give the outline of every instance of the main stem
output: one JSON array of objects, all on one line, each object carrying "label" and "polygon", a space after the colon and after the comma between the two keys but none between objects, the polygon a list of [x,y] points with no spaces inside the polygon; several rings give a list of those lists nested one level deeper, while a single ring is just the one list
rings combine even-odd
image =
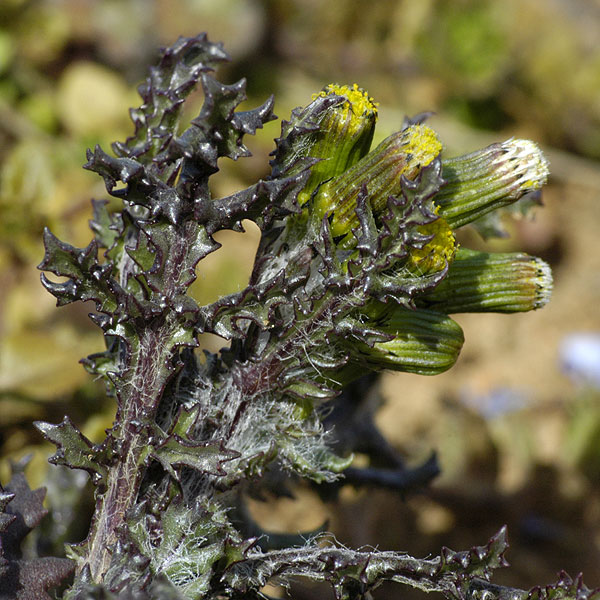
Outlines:
[{"label": "main stem", "polygon": [[129,377],[124,377],[129,393],[122,396],[120,410],[116,420],[120,425],[116,428],[115,444],[119,458],[115,465],[109,470],[107,488],[99,503],[88,539],[88,553],[87,560],[94,580],[99,582],[109,566],[113,547],[117,540],[118,529],[125,524],[127,511],[132,507],[136,500],[145,469],[143,464],[150,440],[150,425],[153,421],[160,398],[158,391],[163,390],[169,373],[164,364],[164,341],[168,335],[164,322],[162,327],[148,326],[141,335],[137,359],[132,367]]},{"label": "main stem", "polygon": [[[109,566],[113,547],[117,540],[119,529],[125,525],[128,511],[135,504],[143,477],[157,409],[165,386],[173,371],[169,368],[174,350],[170,340],[173,334],[169,321],[169,311],[137,328],[138,343],[137,349],[129,348],[130,367],[121,379],[118,410],[114,432],[114,446],[118,455],[116,463],[109,471],[106,491],[99,500],[88,539],[88,551],[87,560],[94,580],[99,582]],[[182,272],[187,268],[187,253],[193,242],[195,228],[182,225],[168,254],[164,259],[163,296],[171,299],[179,290],[179,283]]]}]

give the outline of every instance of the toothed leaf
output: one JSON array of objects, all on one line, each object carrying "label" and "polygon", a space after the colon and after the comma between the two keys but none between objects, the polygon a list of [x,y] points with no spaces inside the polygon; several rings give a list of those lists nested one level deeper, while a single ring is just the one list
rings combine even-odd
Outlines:
[{"label": "toothed leaf", "polygon": [[118,239],[122,231],[122,223],[121,216],[117,214],[111,214],[108,210],[108,201],[104,201],[92,200],[93,210],[93,218],[90,222],[90,228],[93,232],[99,247],[104,248],[111,248]]},{"label": "toothed leaf", "polygon": [[75,565],[71,560],[53,557],[33,558],[30,551],[27,558],[22,557],[24,553],[21,546],[25,538],[41,521],[48,511],[42,505],[46,492],[44,488],[34,490],[30,489],[22,472],[14,472],[11,480],[4,491],[0,488],[0,591],[3,598],[19,600],[24,599],[49,600],[53,597],[48,592],[59,584],[74,571]]},{"label": "toothed leaf", "polygon": [[222,84],[209,75],[203,74],[202,83],[205,95],[205,102],[198,117],[191,122],[202,132],[204,141],[217,149],[217,155],[234,159],[251,154],[241,141],[245,134],[254,134],[257,128],[262,128],[264,123],[275,118],[272,113],[273,99],[271,98],[260,107],[246,112],[234,112],[238,105],[246,99],[245,89],[246,85],[245,80],[241,80],[231,85]]},{"label": "toothed leaf", "polygon": [[229,196],[214,201],[210,206],[210,210],[215,212],[211,225],[211,231],[237,223],[244,219],[249,219],[253,221],[264,231],[275,220],[300,211],[297,201],[297,196],[303,187],[309,175],[308,170],[304,169],[292,176],[266,181],[261,180],[256,184],[246,189]]},{"label": "toothed leaf", "polygon": [[224,448],[222,444],[215,442],[197,442],[185,439],[176,434],[172,434],[160,442],[155,444],[151,456],[160,462],[167,471],[173,474],[173,466],[187,466],[200,471],[214,475],[226,475],[223,464],[239,456],[239,453]]},{"label": "toothed leaf", "polygon": [[92,444],[75,426],[67,416],[58,426],[39,421],[34,424],[47,440],[57,445],[58,451],[48,460],[53,464],[82,469],[88,472],[94,484],[98,485],[102,480],[106,480],[107,472],[107,467],[102,463],[103,459],[100,454],[100,449]]},{"label": "toothed leaf", "polygon": [[189,221],[181,230],[170,224],[164,223],[156,223],[145,226],[143,230],[153,247],[155,257],[151,268],[145,271],[143,275],[149,285],[155,292],[165,294],[172,297],[185,293],[186,288],[196,279],[195,268],[196,264],[207,255],[221,247],[208,234],[202,225]]},{"label": "toothed leaf", "polygon": [[138,88],[143,101],[140,108],[131,111],[131,117],[135,127],[135,134],[124,143],[116,143],[112,147],[119,156],[128,156],[148,164],[169,144],[177,127],[184,100],[194,88],[201,75],[218,64],[229,59],[221,45],[210,43],[205,33],[193,38],[181,38],[172,46],[163,50],[158,64],[150,69],[150,74],[145,83]]},{"label": "toothed leaf", "polygon": [[85,248],[79,249],[60,241],[47,228],[44,233],[45,254],[44,259],[38,268],[69,278],[65,283],[50,282],[42,273],[42,282],[45,288],[57,298],[59,306],[78,300],[84,301],[91,300],[95,301],[98,310],[107,314],[114,313],[124,301],[125,293],[114,279],[110,277],[111,267],[107,265],[101,265],[97,259],[97,244],[94,240]]}]

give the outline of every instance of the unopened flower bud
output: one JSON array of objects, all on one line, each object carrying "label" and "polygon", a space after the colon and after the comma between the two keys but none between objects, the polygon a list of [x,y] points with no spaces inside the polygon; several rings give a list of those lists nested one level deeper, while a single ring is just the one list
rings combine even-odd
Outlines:
[{"label": "unopened flower bud", "polygon": [[284,123],[275,158],[272,163],[274,171],[292,169],[299,159],[307,158],[319,160],[311,168],[311,174],[305,186],[298,196],[298,201],[301,205],[307,202],[319,183],[340,174],[367,154],[370,148],[377,118],[377,105],[367,93],[356,84],[352,86],[329,84],[321,91],[313,95],[313,100],[307,107],[294,110],[289,122]]},{"label": "unopened flower bud", "polygon": [[344,85],[330,84],[313,96],[313,100],[334,96],[339,97],[340,101],[324,112],[319,121],[319,130],[311,136],[310,147],[306,147],[307,155],[321,160],[311,168],[311,175],[305,187],[298,198],[300,204],[304,204],[320,183],[330,178],[338,176],[368,153],[373,137],[377,116],[377,105],[367,93],[355,84],[351,87]]},{"label": "unopened flower bud", "polygon": [[369,364],[370,368],[387,369],[424,375],[434,375],[446,371],[456,362],[464,341],[464,337],[461,327],[447,315],[430,310],[419,309],[415,310],[398,305],[388,305],[377,302],[375,306],[370,307],[369,312],[380,313],[376,329],[385,334],[390,334],[394,336],[393,340],[374,343],[372,347],[360,343],[357,348],[361,360]]},{"label": "unopened flower bud", "polygon": [[489,253],[463,249],[461,248],[450,266],[447,276],[438,286],[418,299],[419,306],[428,307],[448,313],[473,312],[495,312],[508,313],[528,311],[540,308],[549,301],[552,289],[552,276],[550,266],[541,259],[522,253]]},{"label": "unopened flower bud", "polygon": [[431,163],[441,152],[441,144],[431,128],[420,124],[411,126],[388,137],[353,166],[337,177],[325,183],[318,189],[315,201],[315,209],[320,215],[331,214],[331,234],[336,237],[346,234],[358,225],[358,219],[356,214],[357,196],[365,184],[373,213],[377,216],[386,209],[388,197],[401,194],[401,181],[403,176],[410,180],[414,179],[423,167]]},{"label": "unopened flower bud", "polygon": [[443,177],[447,182],[433,200],[440,208],[440,213],[453,229],[471,222],[493,210],[513,203],[527,193],[538,190],[545,184],[549,173],[548,163],[538,146],[529,140],[511,139],[501,143],[493,144],[481,150],[463,156],[443,160]]}]

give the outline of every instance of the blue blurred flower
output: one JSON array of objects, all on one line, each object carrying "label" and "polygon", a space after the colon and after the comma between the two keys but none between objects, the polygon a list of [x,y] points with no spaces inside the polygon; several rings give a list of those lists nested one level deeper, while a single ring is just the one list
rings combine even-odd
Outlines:
[{"label": "blue blurred flower", "polygon": [[578,333],[566,336],[561,343],[559,351],[561,368],[571,379],[578,383],[592,386],[600,390],[600,333]]}]

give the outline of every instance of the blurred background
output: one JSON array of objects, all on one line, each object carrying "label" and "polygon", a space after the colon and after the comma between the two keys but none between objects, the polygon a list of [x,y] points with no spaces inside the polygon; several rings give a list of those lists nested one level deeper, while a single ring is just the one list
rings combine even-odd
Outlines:
[{"label": "blurred background", "polygon": [[[227,84],[246,76],[250,107],[275,94],[275,113],[282,119],[328,82],[359,84],[380,102],[377,141],[400,127],[403,117],[427,110],[436,112],[429,122],[443,142],[446,157],[462,153],[514,136],[531,138],[542,145],[551,163],[551,178],[533,218],[506,222],[510,238],[485,242],[470,230],[460,233],[463,246],[506,251],[522,249],[545,259],[554,267],[554,297],[542,311],[521,315],[457,315],[467,337],[462,355],[451,372],[432,378],[386,373],[380,385],[384,403],[376,417],[382,432],[410,463],[418,464],[436,449],[443,471],[429,492],[402,498],[391,492],[342,489],[337,500],[323,505],[309,488],[298,488],[296,498],[252,503],[252,513],[268,529],[283,531],[309,530],[329,519],[329,526],[344,544],[404,550],[420,556],[438,553],[442,544],[457,549],[483,543],[505,523],[509,525],[511,569],[498,572],[494,581],[521,587],[555,581],[558,569],[584,573],[587,586],[600,586],[600,67],[600,0],[397,0],[345,1],[293,0],[1,0],[0,19],[0,481],[7,482],[10,461],[32,454],[26,473],[35,487],[51,478],[46,460],[52,451],[30,424],[36,418],[58,423],[66,413],[96,442],[111,425],[115,407],[77,361],[103,347],[102,337],[86,316],[91,307],[74,305],[55,310],[53,298],[41,288],[36,267],[43,255],[41,239],[43,226],[78,247],[89,242],[90,199],[107,197],[101,178],[81,169],[87,147],[126,138],[131,130],[127,108],[139,105],[136,89],[160,48],[181,36],[207,31],[212,41],[223,41],[233,60],[217,74]],[[204,261],[192,292],[201,303],[240,289],[249,274],[259,232],[250,224],[245,234],[222,234],[223,248]],[[268,157],[281,126],[273,121],[248,142],[254,157],[223,165],[213,184],[213,194],[226,195],[268,174]],[[298,586],[294,598],[330,597],[326,591]],[[401,586],[388,586],[376,598],[408,597]],[[64,527],[63,541],[79,541],[86,533]],[[85,485],[85,474],[67,473],[77,489]],[[202,104],[199,91],[191,101],[190,119]],[[206,338],[202,345],[217,350],[218,341]]]}]

